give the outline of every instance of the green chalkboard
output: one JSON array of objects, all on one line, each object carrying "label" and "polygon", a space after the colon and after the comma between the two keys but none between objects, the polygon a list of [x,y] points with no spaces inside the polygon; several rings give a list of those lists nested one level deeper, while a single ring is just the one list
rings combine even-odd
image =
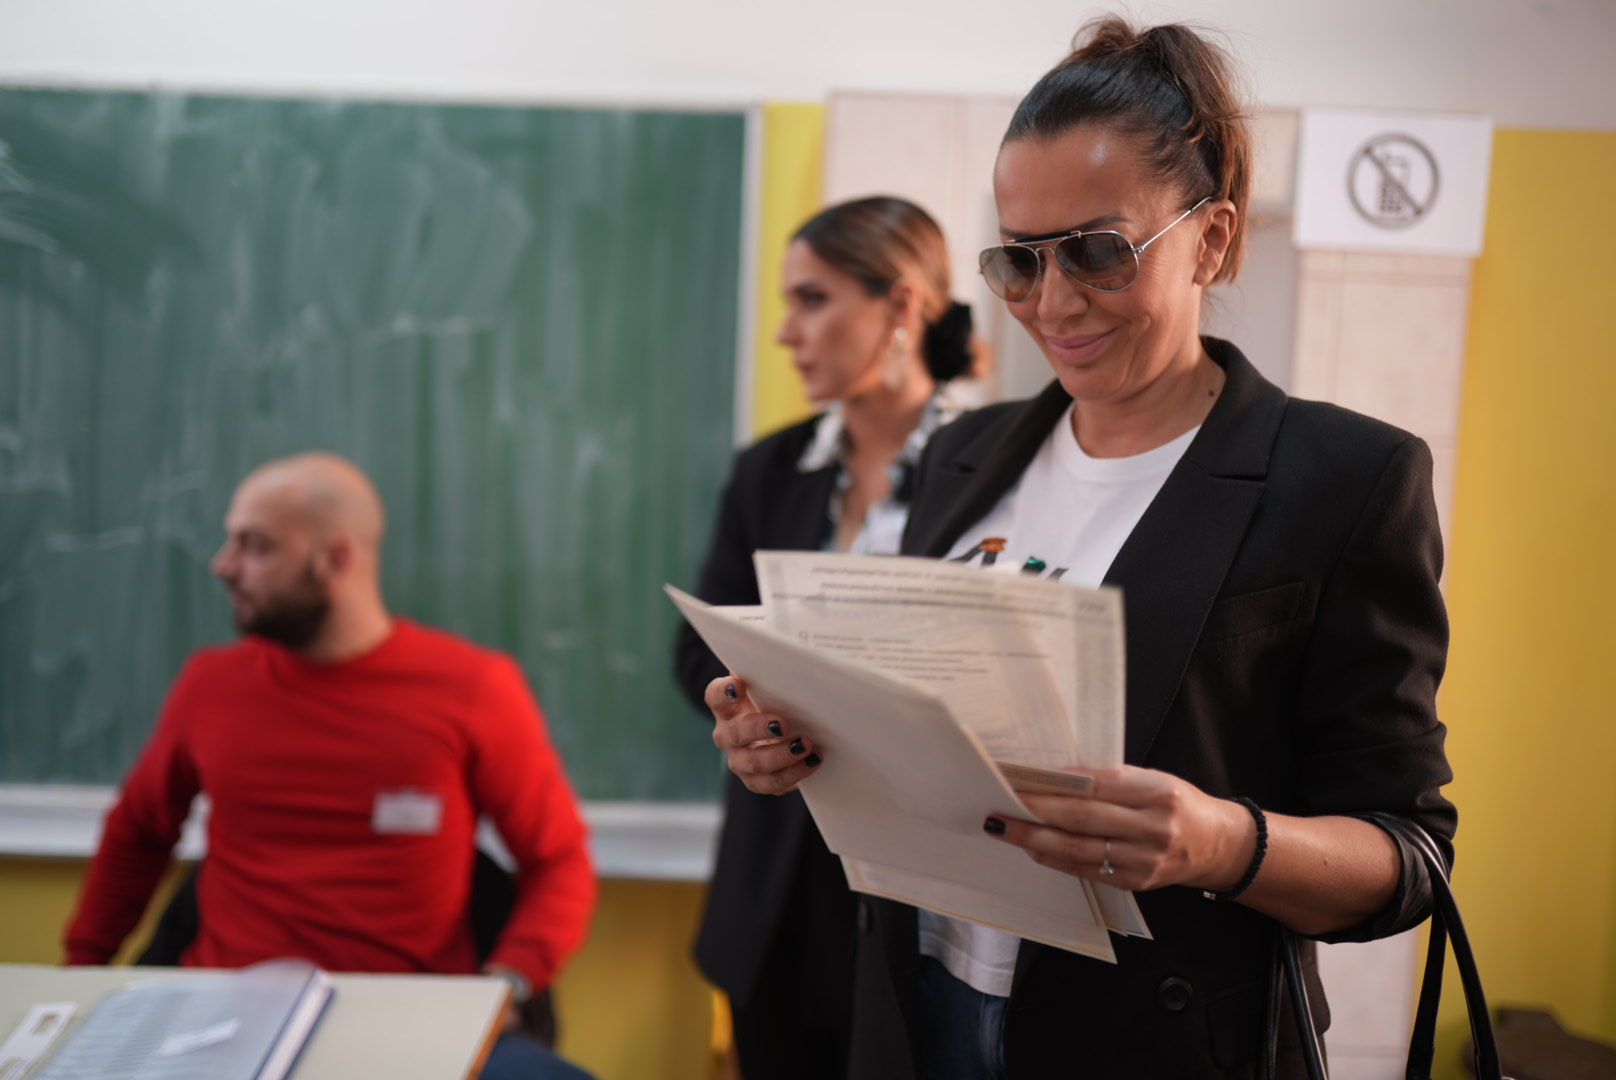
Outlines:
[{"label": "green chalkboard", "polygon": [[350,455],[375,478],[391,515],[383,575],[393,610],[512,652],[536,688],[578,789],[594,799],[710,800],[719,777],[709,738],[669,683],[673,612],[659,585],[693,580],[732,443],[745,125],[742,114],[373,103],[0,89],[0,782],[115,783],[145,740],[167,686],[193,647],[233,636],[227,605],[207,569],[233,485],[259,461],[315,447]]}]

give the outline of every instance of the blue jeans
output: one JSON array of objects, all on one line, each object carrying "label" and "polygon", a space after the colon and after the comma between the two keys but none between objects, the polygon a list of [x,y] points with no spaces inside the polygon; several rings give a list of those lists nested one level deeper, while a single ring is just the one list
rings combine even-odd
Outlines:
[{"label": "blue jeans", "polygon": [[919,1080],[1004,1080],[1004,1021],[1007,998],[981,993],[955,977],[936,958],[924,956],[919,980],[921,1019],[911,1041]]},{"label": "blue jeans", "polygon": [[592,1075],[563,1059],[536,1041],[518,1034],[503,1034],[495,1043],[480,1075],[480,1080],[593,1080]]}]

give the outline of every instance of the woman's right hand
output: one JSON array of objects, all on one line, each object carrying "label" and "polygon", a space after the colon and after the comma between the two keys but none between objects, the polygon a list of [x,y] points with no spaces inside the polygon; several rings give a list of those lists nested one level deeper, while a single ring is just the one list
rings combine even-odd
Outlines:
[{"label": "woman's right hand", "polygon": [[705,692],[705,701],[715,720],[713,742],[725,755],[729,769],[754,793],[776,795],[794,790],[800,782],[820,766],[822,759],[807,736],[794,734],[790,718],[760,711],[749,697],[744,681],[736,675],[728,675],[711,681]]}]

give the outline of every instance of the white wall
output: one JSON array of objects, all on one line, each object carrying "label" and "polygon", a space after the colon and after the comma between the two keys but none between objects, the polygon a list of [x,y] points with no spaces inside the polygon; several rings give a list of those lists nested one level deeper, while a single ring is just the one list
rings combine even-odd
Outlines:
[{"label": "white wall", "polygon": [[1206,0],[1202,3],[1100,4],[1076,0],[825,0],[800,5],[760,0],[0,0],[0,79],[420,97],[699,103],[823,98],[833,88],[1018,95],[1057,58],[1082,17],[1123,5],[1150,20],[1185,18],[1225,29],[1252,76],[1254,100],[1268,105],[1345,105],[1490,113],[1502,126],[1616,128],[1616,4],[1609,0]]}]

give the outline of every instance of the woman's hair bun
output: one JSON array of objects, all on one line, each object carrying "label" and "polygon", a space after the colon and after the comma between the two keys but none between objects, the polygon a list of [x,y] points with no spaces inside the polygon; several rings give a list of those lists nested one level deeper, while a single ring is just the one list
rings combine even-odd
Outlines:
[{"label": "woman's hair bun", "polygon": [[953,301],[943,316],[926,327],[923,348],[927,368],[935,381],[941,383],[960,377],[971,370],[977,358],[973,349],[973,321],[970,306]]},{"label": "woman's hair bun", "polygon": [[1088,23],[1074,36],[1070,52],[1061,66],[1086,59],[1123,53],[1137,46],[1142,36],[1126,20],[1113,15],[1099,18]]}]

